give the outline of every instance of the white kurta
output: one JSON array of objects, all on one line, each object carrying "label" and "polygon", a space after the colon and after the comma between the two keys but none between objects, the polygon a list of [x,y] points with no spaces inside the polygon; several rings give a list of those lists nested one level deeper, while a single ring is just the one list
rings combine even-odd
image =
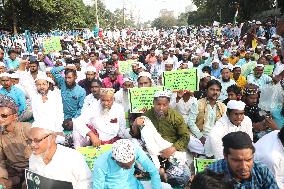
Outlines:
[{"label": "white kurta", "polygon": [[255,145],[256,150],[255,155],[255,159],[261,162],[267,166],[273,174],[280,189],[284,188],[284,148],[281,142],[278,137],[279,130],[277,130],[269,133],[264,136],[260,139],[259,139]]},{"label": "white kurta", "polygon": [[228,98],[227,89],[229,86],[236,84],[234,80],[230,79],[230,81],[228,82],[223,82],[222,79],[219,80],[222,86],[221,92],[219,98],[217,99],[223,101]]},{"label": "white kurta", "polygon": [[57,149],[50,162],[46,165],[43,161],[41,157],[36,156],[32,154],[29,160],[29,169],[34,172],[40,175],[48,178],[62,181],[71,182],[74,189],[90,189],[92,185],[92,176],[91,172],[82,155],[76,150],[59,145],[57,145]]},{"label": "white kurta", "polygon": [[83,114],[77,118],[73,119],[74,132],[79,132],[81,136],[86,137],[87,133],[91,130],[85,125],[87,124],[91,124],[97,131],[99,135],[99,139],[103,141],[107,141],[112,139],[117,136],[121,137],[122,138],[126,138],[130,137],[128,130],[126,129],[126,125],[125,114],[122,106],[114,102],[111,108],[107,114],[103,114],[102,111],[102,107],[99,103],[97,106],[93,106],[89,109],[81,113]]},{"label": "white kurta", "polygon": [[124,112],[128,112],[129,108],[129,106],[128,93],[126,92],[122,89],[120,89],[120,90],[116,92],[114,96],[115,100],[115,102],[123,106],[124,110]]},{"label": "white kurta", "polygon": [[83,106],[81,112],[83,112],[89,108],[91,106],[95,106],[98,102],[98,101],[94,96],[92,93],[90,94],[85,97]]},{"label": "white kurta", "polygon": [[232,124],[227,115],[225,115],[219,119],[212,128],[207,138],[204,146],[205,148],[205,152],[206,156],[210,157],[214,155],[215,160],[216,159],[223,159],[223,149],[222,138],[229,133],[233,132],[242,131],[248,134],[253,141],[252,124],[252,123],[249,117],[245,116],[240,126],[236,126]]}]

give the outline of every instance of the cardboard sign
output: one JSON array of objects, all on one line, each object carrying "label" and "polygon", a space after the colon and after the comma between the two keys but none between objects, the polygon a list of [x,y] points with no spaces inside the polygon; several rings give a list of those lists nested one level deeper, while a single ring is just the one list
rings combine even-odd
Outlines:
[{"label": "cardboard sign", "polygon": [[272,75],[274,67],[274,65],[265,65],[264,70],[264,72],[263,73],[267,75]]},{"label": "cardboard sign", "polygon": [[148,87],[138,88],[137,87],[129,89],[128,98],[129,96],[130,108],[130,113],[144,113],[143,110],[144,109],[150,110],[153,106],[153,104],[154,94],[159,91],[163,91],[165,89],[162,87]]},{"label": "cardboard sign", "polygon": [[105,144],[107,145],[102,145],[98,147],[89,146],[85,147],[81,147],[77,149],[85,158],[85,160],[91,171],[92,170],[93,170],[95,160],[102,154],[107,151],[111,150],[112,146],[111,144]]},{"label": "cardboard sign", "polygon": [[118,62],[119,70],[120,73],[123,74],[127,73],[132,71],[132,66],[131,66],[134,61],[132,60],[129,60],[125,61],[120,61]]},{"label": "cardboard sign", "polygon": [[48,54],[53,51],[61,51],[62,49],[60,41],[60,37],[53,37],[49,38],[45,40],[44,39],[43,46],[45,49],[45,54]]},{"label": "cardboard sign", "polygon": [[73,186],[71,182],[61,181],[48,178],[44,177],[29,170],[25,170],[25,177],[27,188],[28,189],[62,189],[73,189]]},{"label": "cardboard sign", "polygon": [[163,83],[166,89],[169,89],[173,91],[183,90],[196,91],[198,90],[198,82],[199,82],[197,69],[193,68],[193,69],[180,70],[174,71],[167,71],[163,72]]},{"label": "cardboard sign", "polygon": [[195,174],[201,172],[205,170],[207,166],[216,161],[215,159],[206,159],[194,158],[194,164],[195,170]]}]

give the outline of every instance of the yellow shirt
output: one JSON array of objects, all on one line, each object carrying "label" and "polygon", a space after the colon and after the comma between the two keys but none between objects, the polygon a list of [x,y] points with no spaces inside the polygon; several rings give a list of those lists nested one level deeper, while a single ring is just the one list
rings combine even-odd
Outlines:
[{"label": "yellow shirt", "polygon": [[230,57],[228,60],[230,64],[231,63],[233,65],[234,65],[239,61],[239,57],[233,57],[235,58]]},{"label": "yellow shirt", "polygon": [[[236,82],[236,79],[235,81],[238,87],[241,87],[239,88],[243,89],[247,82],[245,77],[241,75]],[[231,78],[232,79],[234,80],[233,75],[232,73]]]}]

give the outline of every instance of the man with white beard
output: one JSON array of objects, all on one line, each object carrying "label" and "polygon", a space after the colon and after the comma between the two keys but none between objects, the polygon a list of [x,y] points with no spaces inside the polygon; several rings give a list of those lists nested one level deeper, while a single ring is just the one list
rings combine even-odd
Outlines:
[{"label": "man with white beard", "polygon": [[102,88],[100,92],[100,98],[99,102],[96,107],[92,106],[84,111],[79,117],[73,120],[74,132],[73,130],[74,146],[75,148],[91,145],[95,146],[99,146],[105,144],[111,144],[117,140],[121,138],[129,138],[131,137],[128,130],[126,128],[126,121],[124,111],[122,106],[114,102],[114,89],[110,88]]},{"label": "man with white beard", "polygon": [[91,182],[92,176],[91,172],[82,155],[77,151],[73,149],[56,144],[56,135],[54,131],[46,129],[46,126],[37,124],[33,124],[28,136],[28,143],[31,148],[32,153],[29,159],[29,170],[35,173],[48,178],[60,181],[64,181],[72,183],[74,189],[87,189],[91,188]]}]

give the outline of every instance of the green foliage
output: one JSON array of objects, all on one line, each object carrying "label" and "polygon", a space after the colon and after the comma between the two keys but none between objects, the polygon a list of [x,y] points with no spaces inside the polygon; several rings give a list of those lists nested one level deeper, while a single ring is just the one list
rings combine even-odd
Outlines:
[{"label": "green foliage", "polygon": [[177,19],[171,16],[161,16],[163,17],[159,17],[155,19],[152,23],[152,27],[156,27],[158,29],[164,28],[168,28],[174,26],[178,25],[177,24]]},{"label": "green foliage", "polygon": [[[188,24],[206,24],[211,23],[215,20],[217,21],[221,21],[221,23],[225,23],[232,22],[236,11],[236,2],[239,6],[238,20],[241,21],[252,19],[254,15],[263,11],[267,10],[272,9],[272,5],[274,4],[274,0],[192,0],[197,7],[197,11],[191,12],[188,13]],[[278,6],[284,10],[284,5],[283,0],[278,0]]]},{"label": "green foliage", "polygon": [[[16,28],[21,32],[27,29],[36,32],[45,32],[56,29],[67,29],[86,28],[84,27],[93,28],[96,23],[96,13],[95,4],[92,7],[84,5],[83,0],[2,0],[4,7],[0,10],[1,26],[2,28],[6,28],[12,30],[14,22],[16,24]],[[116,25],[123,26],[117,23],[122,22],[123,18],[119,17],[118,13],[113,13],[108,10],[105,6],[102,1],[98,0],[98,15],[100,27],[108,27],[112,28]],[[126,26],[133,26],[134,22],[130,19],[126,19]]]}]

